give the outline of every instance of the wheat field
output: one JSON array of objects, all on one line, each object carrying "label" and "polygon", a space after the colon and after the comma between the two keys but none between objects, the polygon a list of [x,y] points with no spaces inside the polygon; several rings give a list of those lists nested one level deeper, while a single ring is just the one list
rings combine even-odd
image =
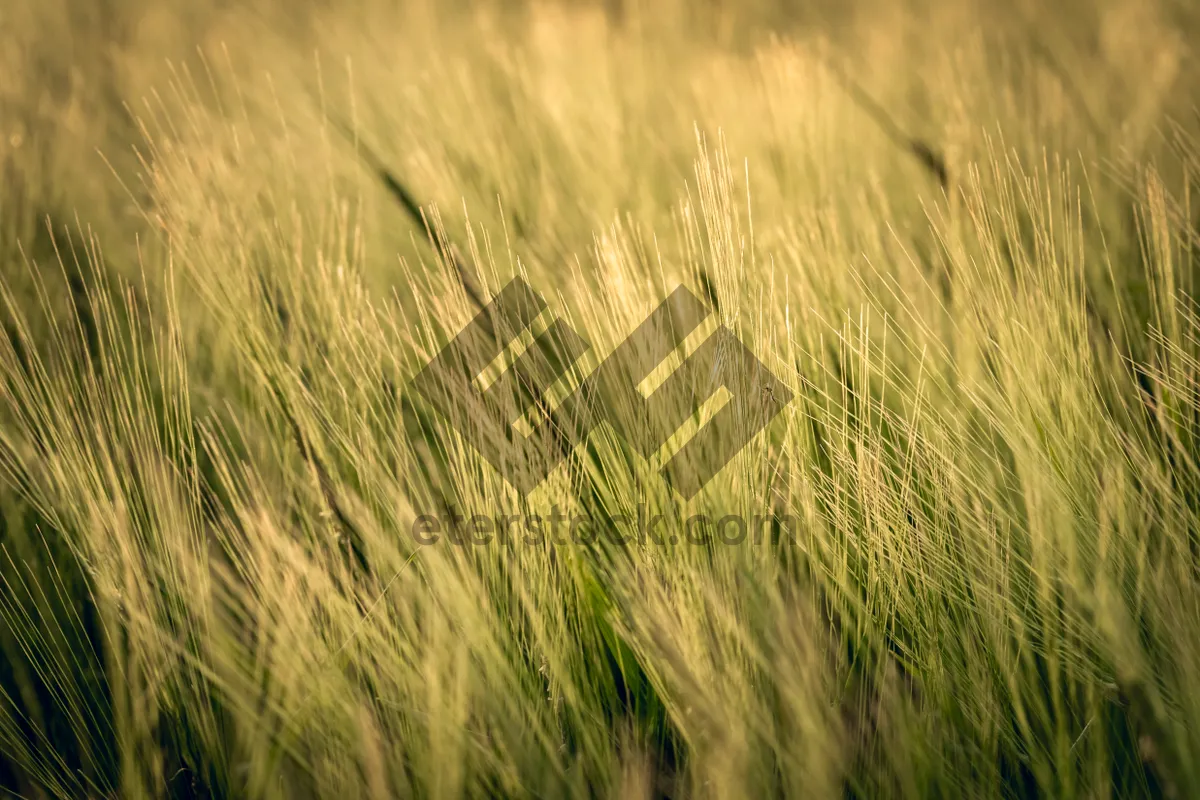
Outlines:
[{"label": "wheat field", "polygon": [[[1199,11],[1177,0],[1068,0],[1058,5],[813,0],[544,2],[16,0],[0,9],[0,736],[0,795],[17,798],[796,797],[1189,797],[1200,784],[1200,269]],[[487,414],[417,396],[413,377],[516,276],[545,298],[546,310],[492,368],[492,384],[535,425],[680,286],[694,294],[777,378],[789,401],[688,501],[663,479],[664,461],[718,417],[709,403],[648,457],[622,431],[627,395],[588,395],[613,421],[562,447],[561,463],[525,494],[538,465],[516,457],[495,468],[478,447],[511,436]],[[418,539],[421,518],[514,513],[526,520],[563,513],[595,521],[593,535]],[[554,387],[506,384],[502,376],[556,320],[591,346]],[[736,541],[688,536],[694,514],[760,522]],[[646,513],[658,518],[660,537],[612,537],[604,521]],[[710,438],[686,451],[703,460],[730,443]]]}]

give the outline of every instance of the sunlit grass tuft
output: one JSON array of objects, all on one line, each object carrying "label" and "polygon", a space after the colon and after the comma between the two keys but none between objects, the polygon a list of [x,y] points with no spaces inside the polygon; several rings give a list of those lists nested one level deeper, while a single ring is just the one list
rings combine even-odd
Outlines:
[{"label": "sunlit grass tuft", "polygon": [[[1186,68],[1175,32],[1191,23],[1155,12],[1164,56],[1105,16],[1103,46],[1089,56],[977,33],[958,49],[884,36],[884,17],[756,40],[727,10],[672,36],[670,9],[604,13],[535,6],[516,13],[383,9],[364,3],[360,13],[313,7],[322,45],[315,62],[293,28],[268,37],[263,24],[169,73],[145,103],[131,102],[137,151],[94,167],[140,215],[95,231],[64,211],[72,196],[39,191],[35,166],[4,150],[0,163],[23,176],[0,250],[0,523],[0,788],[28,797],[773,796],[1183,796],[1200,782],[1200,472],[1200,314],[1195,305],[1197,132],[1170,92]],[[592,347],[547,397],[513,396],[535,426],[681,284],[709,305],[713,319],[676,354],[672,367],[721,324],[736,334],[794,397],[689,504],[661,476],[663,464],[728,398],[722,395],[647,459],[615,424],[597,426],[529,496],[488,463],[469,440],[503,441],[509,433],[484,414],[430,406],[408,382],[515,275],[547,299],[534,335],[558,318]],[[415,541],[418,517],[520,515],[519,528],[484,544]],[[1116,52],[1148,76],[1138,103],[1072,84]],[[739,544],[689,541],[688,517],[758,519]],[[552,514],[592,519],[592,540],[536,536]],[[604,385],[589,399],[619,423],[635,425],[630,398]],[[604,520],[658,517],[661,539],[613,537]],[[843,55],[854,42],[877,42],[876,60],[849,85]],[[945,42],[983,17],[978,10],[936,18]],[[273,68],[248,78],[234,66],[249,62]],[[1048,68],[1047,52],[1077,58]]]}]

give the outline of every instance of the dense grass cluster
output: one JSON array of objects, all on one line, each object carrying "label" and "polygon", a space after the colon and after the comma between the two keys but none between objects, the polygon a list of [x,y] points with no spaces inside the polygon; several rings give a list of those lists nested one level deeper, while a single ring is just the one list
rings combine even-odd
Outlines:
[{"label": "dense grass cluster", "polygon": [[[23,798],[758,797],[1180,797],[1200,788],[1200,225],[1200,117],[1196,112],[1198,14],[1170,0],[1094,0],[1039,8],[976,3],[651,2],[510,4],[257,2],[249,5],[38,0],[0,8],[0,790]],[[716,411],[709,404],[649,461],[611,426],[599,428],[526,498],[409,388],[410,378],[516,274],[548,298],[534,335],[561,318],[592,345],[578,367],[540,398],[512,389],[534,425],[679,284],[692,290],[747,344],[795,397],[685,509],[658,470]],[[595,540],[417,545],[411,529],[421,513],[635,514],[664,514],[667,537],[692,513],[798,520],[737,544]],[[480,438],[508,435],[477,413],[454,421]]]}]

